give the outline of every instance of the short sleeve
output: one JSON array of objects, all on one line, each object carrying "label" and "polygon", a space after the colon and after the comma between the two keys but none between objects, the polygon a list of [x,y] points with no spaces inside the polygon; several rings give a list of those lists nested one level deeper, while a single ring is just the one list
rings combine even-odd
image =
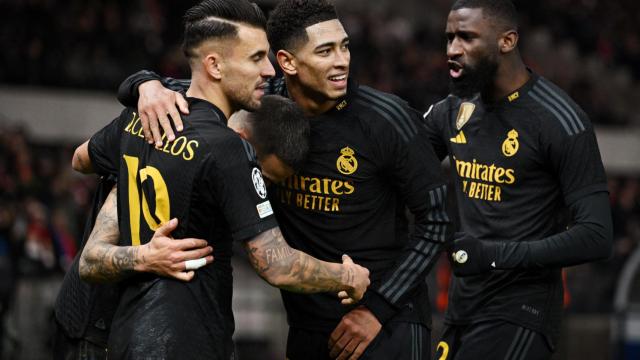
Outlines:
[{"label": "short sleeve", "polygon": [[101,175],[117,175],[119,162],[119,154],[121,134],[123,129],[123,123],[132,112],[125,108],[121,115],[99,131],[90,138],[88,149],[92,165],[96,172]]},{"label": "short sleeve", "polygon": [[249,144],[237,136],[230,136],[215,147],[217,148],[206,161],[204,174],[209,178],[205,181],[218,204],[230,229],[234,241],[248,240],[265,231],[276,227],[277,223],[270,203],[268,199],[266,186],[255,158],[255,153]]},{"label": "short sleeve", "polygon": [[563,131],[556,131],[550,135],[549,154],[548,158],[558,178],[566,204],[570,205],[577,200],[594,192],[607,191],[606,177],[593,127],[588,123],[588,119],[583,114],[583,122],[586,126],[585,130],[575,135],[570,135]]}]

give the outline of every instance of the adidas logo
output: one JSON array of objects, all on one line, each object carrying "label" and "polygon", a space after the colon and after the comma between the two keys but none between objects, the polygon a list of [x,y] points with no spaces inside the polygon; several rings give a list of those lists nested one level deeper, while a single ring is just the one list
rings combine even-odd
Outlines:
[{"label": "adidas logo", "polygon": [[450,138],[450,141],[453,143],[462,144],[466,144],[467,142],[466,138],[463,132],[464,131],[460,131],[454,138]]}]

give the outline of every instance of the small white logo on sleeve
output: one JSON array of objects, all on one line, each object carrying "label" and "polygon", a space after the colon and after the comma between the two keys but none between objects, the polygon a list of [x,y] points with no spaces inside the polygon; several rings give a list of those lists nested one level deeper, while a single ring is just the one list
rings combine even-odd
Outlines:
[{"label": "small white logo on sleeve", "polygon": [[468,256],[467,252],[463,250],[459,250],[453,254],[454,261],[458,263],[463,264],[468,260]]},{"label": "small white logo on sleeve", "polygon": [[259,169],[254,167],[252,171],[252,180],[257,193],[262,199],[266,199],[267,195],[267,193],[266,186]]},{"label": "small white logo on sleeve", "polygon": [[268,216],[273,214],[273,211],[271,206],[269,200],[266,201],[257,205],[256,207],[260,218],[264,218]]}]

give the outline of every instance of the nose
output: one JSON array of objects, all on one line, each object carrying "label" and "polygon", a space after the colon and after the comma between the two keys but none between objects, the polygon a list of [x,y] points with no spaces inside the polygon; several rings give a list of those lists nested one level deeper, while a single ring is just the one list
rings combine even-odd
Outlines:
[{"label": "nose", "polygon": [[447,57],[450,59],[454,59],[462,55],[462,48],[459,41],[457,37],[454,37],[447,45]]},{"label": "nose", "polygon": [[275,76],[275,70],[269,59],[265,57],[263,65],[261,71],[261,76],[265,78],[270,78]]},{"label": "nose", "polygon": [[336,51],[335,67],[345,68],[349,66],[350,60],[350,52],[348,48],[341,51]]}]

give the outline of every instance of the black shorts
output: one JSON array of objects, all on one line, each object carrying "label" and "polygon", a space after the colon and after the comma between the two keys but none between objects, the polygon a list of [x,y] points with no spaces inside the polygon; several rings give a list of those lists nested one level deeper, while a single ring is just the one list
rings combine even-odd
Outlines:
[{"label": "black shorts", "polygon": [[[364,360],[394,359],[403,360],[430,360],[430,329],[421,324],[415,323],[392,321],[384,325],[378,334],[369,345],[359,359]],[[329,354],[328,343],[331,332],[314,331],[297,328],[289,328],[286,356],[288,360],[330,360]]]},{"label": "black shorts", "polygon": [[535,331],[501,320],[481,322],[464,326],[450,325],[446,326],[443,334],[436,348],[435,360],[473,360],[480,359],[513,360],[546,360],[551,358],[552,351],[544,335]]}]

